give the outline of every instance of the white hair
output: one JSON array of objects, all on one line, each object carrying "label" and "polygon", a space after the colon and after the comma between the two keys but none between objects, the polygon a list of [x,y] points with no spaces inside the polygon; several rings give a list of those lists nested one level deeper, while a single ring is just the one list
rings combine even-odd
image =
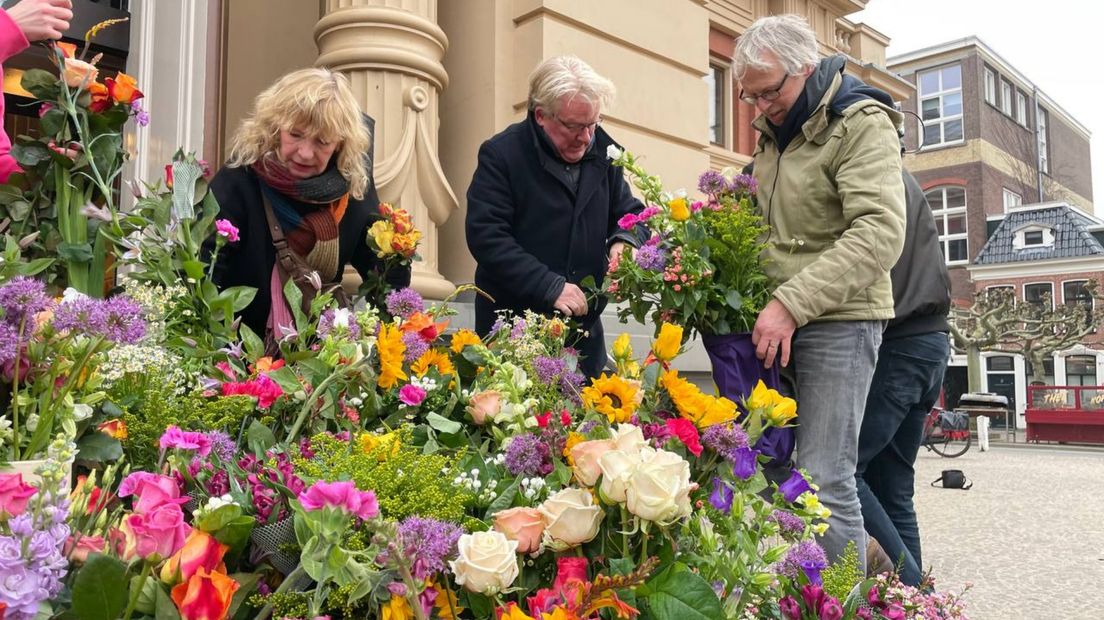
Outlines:
[{"label": "white hair", "polygon": [[549,58],[538,65],[529,76],[528,110],[532,110],[539,106],[554,114],[559,111],[561,98],[567,96],[571,99],[578,97],[597,107],[600,111],[608,108],[612,103],[616,92],[613,83],[593,70],[587,63],[574,56],[565,55]]},{"label": "white hair", "polygon": [[768,53],[774,56],[788,75],[796,75],[819,62],[818,46],[815,33],[803,17],[791,14],[769,16],[758,19],[737,39],[734,60],[734,71],[736,79],[742,79],[749,67],[759,70],[770,70],[773,66],[769,61],[764,59],[764,54]]}]

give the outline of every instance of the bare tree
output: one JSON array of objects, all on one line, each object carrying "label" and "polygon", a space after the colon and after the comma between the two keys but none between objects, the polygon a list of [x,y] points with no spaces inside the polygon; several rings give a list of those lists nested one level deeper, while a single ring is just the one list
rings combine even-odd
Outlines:
[{"label": "bare tree", "polygon": [[1037,137],[1033,129],[1024,127],[1009,119],[1001,118],[996,121],[992,134],[995,144],[999,149],[1014,187],[1007,188],[1017,191],[1026,203],[1060,201],[1076,204],[1074,193],[1056,179],[1065,178],[1064,171],[1054,169],[1055,161],[1050,161],[1051,173],[1041,175],[1042,187],[1042,196],[1039,200],[1038,189],[1040,179],[1037,156]]}]

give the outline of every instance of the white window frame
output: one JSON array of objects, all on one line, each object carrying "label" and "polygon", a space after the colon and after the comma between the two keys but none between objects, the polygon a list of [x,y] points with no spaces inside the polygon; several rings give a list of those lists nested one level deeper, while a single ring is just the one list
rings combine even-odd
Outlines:
[{"label": "white window frame", "polygon": [[[1013,241],[1013,249],[1018,250],[1053,247],[1055,240],[1055,234],[1053,229],[1047,226],[1041,225],[1034,225],[1028,224],[1019,229],[1015,230]],[[1041,241],[1038,243],[1028,243],[1027,238],[1027,234],[1037,232],[1041,234]]]},{"label": "white window frame", "polygon": [[1049,122],[1048,118],[1049,114],[1045,109],[1039,108],[1037,111],[1037,137],[1040,156],[1039,167],[1042,172],[1049,175],[1049,159],[1048,146],[1049,142],[1048,137],[1048,126]]},{"label": "white window frame", "polygon": [[1027,282],[1022,285],[1021,293],[1024,303],[1036,303],[1029,299],[1026,293],[1027,287],[1039,285],[1046,285],[1050,287],[1051,309],[1052,311],[1056,302],[1054,291],[1054,281],[1038,281],[1036,282]]},{"label": "white window frame", "polygon": [[1011,83],[1002,78],[1000,85],[1000,91],[1001,95],[1000,102],[1000,110],[1006,115],[1010,117],[1012,116],[1012,94],[1014,89]]},{"label": "white window frame", "polygon": [[1025,127],[1027,126],[1027,103],[1026,96],[1022,91],[1016,90],[1016,119],[1018,123]]},{"label": "white window frame", "polygon": [[[937,221],[942,217],[943,233],[939,237],[941,247],[945,262],[949,266],[969,264],[969,227],[968,216],[965,220],[967,229],[962,233],[948,233],[948,217],[967,214],[968,203],[960,207],[947,208],[947,189],[959,189],[963,191],[964,203],[969,199],[964,186],[946,185],[931,188],[925,191],[925,198],[930,193],[936,191],[942,191],[942,209],[932,209],[932,215]],[[949,260],[949,246],[951,241],[966,240],[966,259],[960,260]]]},{"label": "white window frame", "polygon": [[1011,208],[1022,205],[1022,195],[1007,188],[1003,188],[1003,202],[1005,213]]},{"label": "white window frame", "polygon": [[994,71],[988,67],[984,67],[984,97],[986,102],[992,105],[996,106],[996,75]]},{"label": "white window frame", "polygon": [[[732,124],[733,120],[732,77],[731,65],[717,58],[711,57],[709,64],[709,72],[704,78],[707,83],[713,86],[708,92],[709,98],[707,105],[711,113],[715,100],[715,89],[719,87],[721,91],[721,108],[716,111],[720,122],[721,142],[713,142],[712,125],[707,128],[709,144],[719,148],[732,149]],[[723,83],[718,86],[715,82],[714,73],[715,68],[720,70]]]},{"label": "white window frame", "polygon": [[[1066,295],[1065,284],[1074,284],[1081,283],[1087,285],[1090,279],[1086,278],[1074,278],[1076,279],[1063,280],[1059,283],[1062,287],[1062,301],[1063,305],[1069,305],[1071,301],[1066,299]],[[1094,309],[1095,299],[1090,295],[1088,299],[1090,303],[1086,305],[1091,309]],[[1073,303],[1081,303],[1077,300],[1072,300]]]},{"label": "white window frame", "polygon": [[[946,96],[958,93],[963,111],[966,103],[962,100],[962,69],[960,64],[953,64],[922,72],[917,74],[918,110],[921,120],[918,120],[918,135],[923,149],[949,145],[962,144],[965,140],[965,125],[963,113],[945,116],[943,109],[943,100]],[[957,68],[959,72],[959,84],[958,88],[944,89],[942,85],[943,77],[942,72],[952,68]],[[939,100],[939,117],[923,121],[923,102],[934,98]],[[932,73],[937,73],[939,85],[937,91],[929,93],[922,93],[923,76]],[[947,124],[956,120],[960,122],[962,129],[962,137],[954,140],[945,140],[945,129]],[[938,125],[940,129],[940,141],[930,144],[926,143],[924,132],[925,126],[931,126]]]}]

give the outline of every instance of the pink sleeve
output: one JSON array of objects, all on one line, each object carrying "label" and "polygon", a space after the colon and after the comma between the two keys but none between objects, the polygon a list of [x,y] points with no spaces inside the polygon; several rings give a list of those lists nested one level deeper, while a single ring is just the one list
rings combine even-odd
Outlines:
[{"label": "pink sleeve", "polygon": [[[25,36],[6,11],[0,10],[0,63],[5,62],[13,56],[26,49],[30,45]],[[6,131],[0,131],[0,183],[6,183],[10,175],[22,170],[10,154],[11,143]],[[3,118],[4,108],[4,101],[0,95],[0,118]]]}]

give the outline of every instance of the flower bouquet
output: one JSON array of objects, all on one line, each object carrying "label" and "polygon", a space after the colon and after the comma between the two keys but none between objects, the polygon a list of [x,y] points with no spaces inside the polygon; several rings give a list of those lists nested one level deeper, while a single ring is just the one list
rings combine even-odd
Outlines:
[{"label": "flower bouquet", "polygon": [[367,242],[382,263],[382,269],[371,275],[361,285],[359,294],[368,299],[371,304],[379,305],[386,294],[393,289],[388,276],[397,269],[407,267],[418,258],[416,250],[423,233],[414,226],[410,213],[389,203],[380,203],[379,210],[381,218],[373,223],[367,234]]}]

